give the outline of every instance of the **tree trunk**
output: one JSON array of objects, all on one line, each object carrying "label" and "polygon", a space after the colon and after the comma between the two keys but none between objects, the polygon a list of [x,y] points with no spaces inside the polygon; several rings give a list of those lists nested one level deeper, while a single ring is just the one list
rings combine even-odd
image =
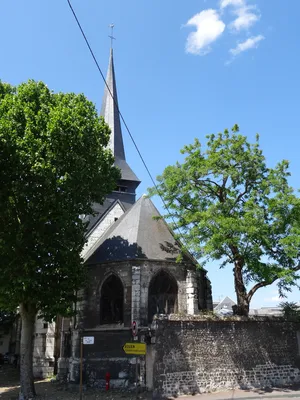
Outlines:
[{"label": "tree trunk", "polygon": [[237,306],[233,307],[234,314],[242,316],[249,316],[249,303],[250,305],[249,299],[243,278],[242,270],[244,266],[244,262],[243,258],[240,254],[237,246],[231,244],[230,249],[234,258],[234,270],[233,268],[234,276],[234,281],[235,289],[237,297]]},{"label": "tree trunk", "polygon": [[29,400],[34,398],[36,394],[35,392],[33,376],[33,344],[35,321],[37,312],[35,307],[31,305],[22,303],[20,306],[20,312],[22,324],[21,333],[20,358],[20,391],[19,400]]},{"label": "tree trunk", "polygon": [[236,261],[235,263],[234,270],[234,277],[235,289],[237,297],[237,306],[235,310],[235,314],[242,316],[248,316],[249,314],[249,301],[246,288],[243,280],[242,271],[242,265],[240,261]]}]

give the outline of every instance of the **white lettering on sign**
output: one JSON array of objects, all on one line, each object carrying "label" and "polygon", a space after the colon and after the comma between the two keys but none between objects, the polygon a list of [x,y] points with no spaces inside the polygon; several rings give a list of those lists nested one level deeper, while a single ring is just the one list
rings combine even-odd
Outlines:
[{"label": "white lettering on sign", "polygon": [[86,345],[90,345],[94,344],[94,337],[83,337],[83,344]]}]

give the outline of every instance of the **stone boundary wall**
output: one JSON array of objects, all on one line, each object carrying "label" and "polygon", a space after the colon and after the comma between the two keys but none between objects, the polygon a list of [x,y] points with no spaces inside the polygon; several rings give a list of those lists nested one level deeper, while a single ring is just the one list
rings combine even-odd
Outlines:
[{"label": "stone boundary wall", "polygon": [[279,320],[215,321],[200,321],[169,320],[165,321],[157,321],[156,344],[152,345],[155,356],[153,376],[154,396],[158,398],[186,394],[193,394],[235,388],[262,388],[276,386],[278,387],[300,383],[300,369],[299,346],[300,324],[284,322]]}]

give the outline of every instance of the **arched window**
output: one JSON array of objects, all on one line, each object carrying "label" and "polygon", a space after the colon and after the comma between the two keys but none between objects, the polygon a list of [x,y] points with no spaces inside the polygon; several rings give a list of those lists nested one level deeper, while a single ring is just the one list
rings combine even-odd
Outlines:
[{"label": "arched window", "polygon": [[176,280],[168,273],[162,270],[158,274],[154,276],[150,283],[149,287],[148,308],[148,322],[151,323],[155,314],[169,314],[177,312],[177,304],[178,288]]},{"label": "arched window", "polygon": [[103,284],[101,291],[100,304],[100,324],[114,324],[123,322],[123,312],[124,296],[124,292],[123,285],[120,279],[116,275],[112,275],[107,278]]}]

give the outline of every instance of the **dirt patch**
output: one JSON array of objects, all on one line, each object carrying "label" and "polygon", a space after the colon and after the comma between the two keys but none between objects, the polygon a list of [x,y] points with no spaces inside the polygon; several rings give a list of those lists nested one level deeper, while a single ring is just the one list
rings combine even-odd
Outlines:
[{"label": "dirt patch", "polygon": [[[74,400],[79,399],[79,386],[70,387],[56,382],[53,383],[48,380],[43,380],[41,381],[36,381],[35,386],[37,394],[36,400]],[[18,399],[19,389],[19,376],[17,370],[10,366],[5,365],[0,368],[0,400],[14,400]],[[134,400],[136,397],[135,392],[117,391],[113,390],[106,392],[99,389],[88,389],[83,392],[83,400],[91,400],[95,399],[108,400],[125,400],[123,399]],[[144,400],[150,400],[152,397],[149,392],[139,393],[139,399]]]}]

